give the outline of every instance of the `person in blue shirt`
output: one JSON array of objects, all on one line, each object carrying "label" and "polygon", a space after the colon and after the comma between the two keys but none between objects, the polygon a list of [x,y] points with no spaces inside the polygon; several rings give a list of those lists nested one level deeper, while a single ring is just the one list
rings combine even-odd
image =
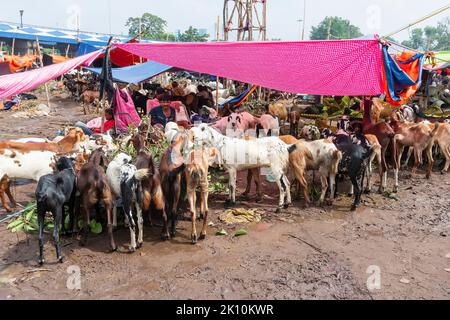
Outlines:
[{"label": "person in blue shirt", "polygon": [[157,125],[161,125],[164,129],[168,122],[176,122],[176,113],[175,109],[171,107],[172,96],[170,92],[166,92],[159,100],[160,102],[160,106],[154,108],[150,111],[151,121],[152,126]]}]

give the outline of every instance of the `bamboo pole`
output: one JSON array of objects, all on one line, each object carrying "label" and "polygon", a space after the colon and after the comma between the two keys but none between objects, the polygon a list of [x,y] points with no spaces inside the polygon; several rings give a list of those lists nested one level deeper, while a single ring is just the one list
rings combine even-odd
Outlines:
[{"label": "bamboo pole", "polygon": [[66,51],[65,57],[68,58],[68,54],[70,49],[70,44],[68,44]]},{"label": "bamboo pole", "polygon": [[[43,68],[44,67],[42,54],[41,53],[40,45],[38,37],[36,37],[37,49],[38,55],[40,60],[41,68]],[[47,83],[44,84],[45,87],[47,102],[49,108],[51,108],[50,103],[50,99],[48,87]]]},{"label": "bamboo pole", "polygon": [[[219,113],[219,77],[217,74],[216,81],[216,111],[218,115]],[[217,31],[216,38],[217,42],[219,42],[220,36],[220,16],[218,16],[217,21]]]},{"label": "bamboo pole", "polygon": [[12,47],[11,55],[14,56],[15,50],[15,40],[17,39],[13,38]]}]

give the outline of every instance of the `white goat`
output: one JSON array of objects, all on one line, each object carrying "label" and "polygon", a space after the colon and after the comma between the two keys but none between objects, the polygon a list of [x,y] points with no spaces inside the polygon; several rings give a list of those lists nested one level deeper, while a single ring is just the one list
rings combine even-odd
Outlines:
[{"label": "white goat", "polygon": [[[131,164],[132,158],[128,155],[120,153],[109,165],[106,172],[109,184],[113,193],[117,198],[121,198],[128,223],[131,238],[130,249],[132,252],[143,245],[143,228],[142,205],[142,198],[141,181],[148,176],[148,169],[137,170],[135,166]],[[138,240],[136,245],[136,224],[133,217],[132,208],[133,204],[135,206],[137,214],[138,233]],[[113,214],[113,218],[114,224],[117,220],[117,210],[116,205],[114,205]]]},{"label": "white goat", "polygon": [[205,124],[202,124],[197,127],[192,128],[191,130],[195,145],[211,147],[215,147],[219,150],[223,165],[229,174],[229,200],[231,205],[236,204],[236,184],[237,172],[250,169],[264,167],[270,168],[280,191],[279,206],[276,212],[280,212],[282,207],[287,208],[291,203],[290,183],[286,175],[289,164],[289,153],[293,152],[296,148],[295,146],[289,146],[276,137],[270,137],[253,140],[244,140],[227,137],[221,134],[214,129]]}]

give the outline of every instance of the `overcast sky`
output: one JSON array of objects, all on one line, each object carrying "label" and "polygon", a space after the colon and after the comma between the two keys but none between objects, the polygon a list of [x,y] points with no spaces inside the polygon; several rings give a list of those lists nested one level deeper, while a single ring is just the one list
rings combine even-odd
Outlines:
[{"label": "overcast sky", "polygon": [[[1,2],[0,21],[19,22],[19,9],[25,10],[24,17],[24,23],[50,27],[75,28],[77,12],[79,12],[81,30],[105,33],[127,34],[126,21],[128,17],[140,15],[145,12],[149,12],[165,19],[168,23],[168,29],[172,32],[178,29],[185,30],[191,25],[195,27],[208,29],[211,35],[215,34],[214,30],[218,15],[222,15],[223,0],[135,0],[131,1],[115,0],[21,0]],[[341,16],[349,20],[360,28],[364,34],[376,34],[384,35],[401,28],[435,10],[450,4],[450,0],[436,0],[430,1],[414,0],[306,0],[306,35],[309,35],[310,27],[318,24],[326,16]],[[299,20],[303,18],[303,6],[304,0],[268,0],[268,39],[278,38],[284,40],[299,40],[301,31]],[[418,26],[434,25],[443,18],[450,16],[450,9],[437,17],[422,23]],[[397,39],[403,40],[408,37],[408,30],[396,36]]]}]

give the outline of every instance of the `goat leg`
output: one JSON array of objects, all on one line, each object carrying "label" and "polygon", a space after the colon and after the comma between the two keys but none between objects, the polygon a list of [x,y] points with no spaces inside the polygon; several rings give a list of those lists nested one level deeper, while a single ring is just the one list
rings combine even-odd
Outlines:
[{"label": "goat leg", "polygon": [[191,238],[192,244],[196,244],[198,239],[196,228],[196,190],[189,187],[188,192],[188,199],[191,216],[191,224],[192,222],[191,231]]},{"label": "goat leg", "polygon": [[113,227],[112,206],[112,202],[105,202],[107,216],[107,220],[108,232],[110,239],[110,246],[112,251],[116,251],[117,249],[117,247],[114,240],[113,233]]},{"label": "goat leg", "polygon": [[63,208],[63,206],[57,208],[55,213],[54,220],[55,218],[54,224],[53,237],[54,239],[56,252],[59,263],[63,263],[63,255],[62,257],[60,238],[59,232],[60,226],[62,222]]},{"label": "goat leg", "polygon": [[38,223],[39,229],[39,264],[42,266],[44,263],[44,258],[43,256],[44,252],[44,245],[43,241],[44,233],[44,222],[46,210],[45,209],[42,205],[38,203],[37,206]]}]

